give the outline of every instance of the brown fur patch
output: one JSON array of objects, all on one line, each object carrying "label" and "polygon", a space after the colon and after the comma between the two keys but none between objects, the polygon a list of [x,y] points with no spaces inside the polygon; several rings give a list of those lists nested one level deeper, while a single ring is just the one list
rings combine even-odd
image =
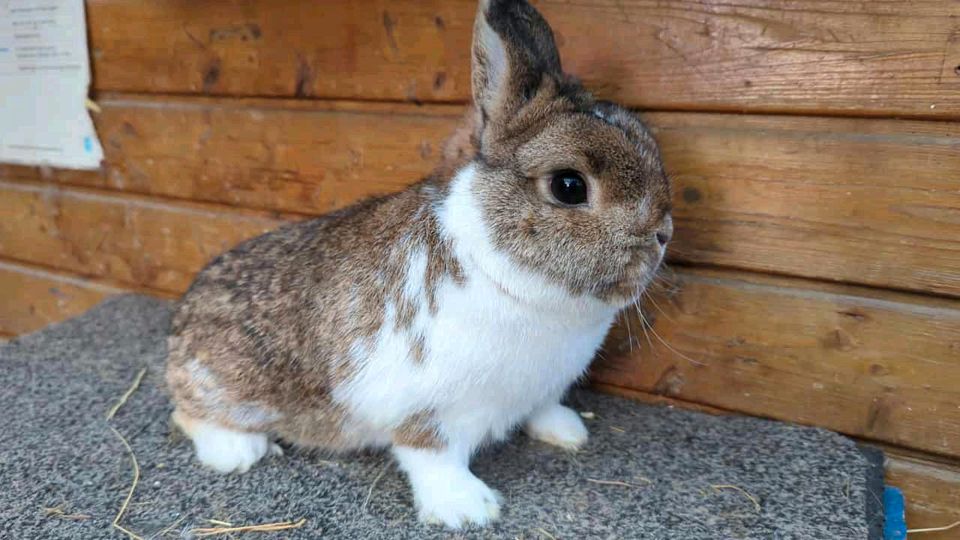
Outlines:
[{"label": "brown fur patch", "polygon": [[411,348],[411,359],[418,365],[424,363],[426,354],[426,345],[424,336],[422,334],[418,334],[413,338]]},{"label": "brown fur patch", "polygon": [[[398,330],[409,331],[419,303],[436,307],[436,289],[446,279],[462,284],[462,272],[450,249],[449,241],[441,236],[432,208],[446,192],[446,182],[433,176],[402,193],[368,201],[318,219],[289,225],[244,243],[214,260],[202,271],[178,305],[171,329],[167,378],[177,407],[194,417],[215,422],[231,428],[252,429],[237,425],[230,417],[240,405],[254,403],[281,414],[279,419],[255,427],[280,434],[300,444],[340,450],[364,445],[345,432],[348,415],[331,398],[332,391],[356,373],[365,358],[353,356],[359,350],[370,351],[381,328],[386,304],[395,304]],[[403,290],[411,254],[419,250],[427,255],[423,300],[404,298]],[[203,398],[205,382],[193,380],[188,365],[194,357],[208,371],[221,394],[215,403]],[[423,362],[424,348],[411,331],[411,359]]]},{"label": "brown fur patch", "polygon": [[394,430],[393,439],[394,444],[408,447],[424,449],[440,449],[445,445],[440,435],[432,412],[426,411],[411,415],[406,419]]}]

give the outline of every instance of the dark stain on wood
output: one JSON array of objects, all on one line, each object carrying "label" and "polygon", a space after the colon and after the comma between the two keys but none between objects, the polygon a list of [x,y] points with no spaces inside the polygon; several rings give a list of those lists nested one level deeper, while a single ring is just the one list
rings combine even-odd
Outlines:
[{"label": "dark stain on wood", "polygon": [[309,96],[312,90],[312,83],[313,75],[311,67],[308,61],[302,56],[298,54],[298,64],[297,75],[295,83],[295,91],[294,93],[296,97],[304,97]]},{"label": "dark stain on wood", "polygon": [[861,322],[868,320],[868,316],[857,309],[845,309],[837,312],[838,314],[856,321]]},{"label": "dark stain on wood", "polygon": [[[209,42],[225,41],[230,39],[237,38],[242,41],[255,41],[260,39],[262,35],[262,31],[259,25],[254,23],[235,25],[219,28],[214,28],[209,31],[208,36]],[[198,40],[190,36],[196,44]]]},{"label": "dark stain on wood", "polygon": [[385,30],[389,45],[394,52],[398,52],[399,50],[398,44],[394,33],[396,22],[387,11],[383,11],[382,23]]},{"label": "dark stain on wood", "polygon": [[210,92],[219,80],[221,73],[221,59],[216,58],[210,62],[203,74],[203,92]]},{"label": "dark stain on wood", "polygon": [[440,71],[436,73],[433,86],[434,90],[440,90],[445,83],[446,79],[446,72]]},{"label": "dark stain on wood", "polygon": [[128,121],[123,121],[122,127],[124,134],[134,137],[139,137],[139,134],[133,124]]},{"label": "dark stain on wood", "polygon": [[749,366],[754,366],[759,364],[759,359],[752,357],[738,356],[734,358],[738,363]]},{"label": "dark stain on wood", "polygon": [[870,364],[869,371],[870,375],[875,376],[883,376],[889,374],[889,370],[884,366],[880,364]]},{"label": "dark stain on wood", "polygon": [[687,187],[682,190],[682,194],[683,200],[687,203],[696,203],[702,199],[702,195],[700,191],[696,188],[692,187]]},{"label": "dark stain on wood", "polygon": [[746,343],[746,340],[743,338],[738,336],[728,340],[726,343],[726,347],[731,348],[739,347]]}]

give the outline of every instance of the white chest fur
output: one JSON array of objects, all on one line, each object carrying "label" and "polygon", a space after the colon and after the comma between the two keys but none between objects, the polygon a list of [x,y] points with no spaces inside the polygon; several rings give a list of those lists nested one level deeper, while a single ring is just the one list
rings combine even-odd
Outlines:
[{"label": "white chest fur", "polygon": [[[471,194],[472,166],[459,172],[443,205],[437,210],[444,233],[453,240],[454,252],[464,269],[465,284],[442,283],[436,294],[438,310],[432,317],[426,308],[422,277],[427,263],[424,253],[412,254],[404,294],[419,306],[411,330],[398,331],[393,323],[394,306],[387,305],[386,321],[371,348],[355,343],[353,353],[361,372],[334,394],[363,422],[386,430],[414,413],[428,411],[440,421],[442,429],[477,443],[489,436],[500,438],[537,407],[557,398],[583,373],[603,339],[618,310],[591,297],[575,297],[531,271],[519,267],[493,248],[481,213]],[[410,357],[411,341],[422,338],[424,358],[418,363]]]}]

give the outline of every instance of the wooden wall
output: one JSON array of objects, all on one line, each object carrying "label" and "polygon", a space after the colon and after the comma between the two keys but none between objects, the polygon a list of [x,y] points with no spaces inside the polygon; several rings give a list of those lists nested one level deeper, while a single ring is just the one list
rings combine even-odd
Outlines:
[{"label": "wooden wall", "polygon": [[[960,3],[948,0],[861,2],[829,1],[543,0],[535,2],[555,28],[565,64],[599,94],[641,109],[658,134],[675,186],[677,237],[669,253],[674,272],[646,306],[648,328],[632,313],[613,333],[593,377],[603,388],[641,399],[757,415],[826,427],[882,445],[893,455],[888,475],[912,494],[911,526],[934,526],[960,519],[960,180]],[[0,165],[0,336],[16,335],[81,312],[110,294],[131,290],[174,298],[206,260],[236,242],[282,223],[338,208],[369,194],[397,190],[428,171],[469,95],[469,48],[474,2],[443,0],[226,1],[222,2],[87,0],[96,99],[103,111],[94,117],[107,157],[101,172],[80,172]]]}]

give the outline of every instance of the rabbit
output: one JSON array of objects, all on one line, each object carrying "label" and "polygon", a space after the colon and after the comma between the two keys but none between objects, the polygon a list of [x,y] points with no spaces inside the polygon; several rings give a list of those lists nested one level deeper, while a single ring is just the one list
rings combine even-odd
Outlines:
[{"label": "rabbit", "polygon": [[370,199],[312,220],[294,223],[242,243],[206,265],[178,303],[170,328],[167,379],[174,406],[173,419],[192,441],[199,462],[221,473],[244,472],[267,454],[282,454],[275,440],[331,452],[371,449],[389,451],[408,480],[419,520],[454,528],[491,523],[500,517],[501,496],[470,471],[471,456],[484,445],[504,440],[520,426],[531,437],[570,451],[585,445],[589,435],[578,413],[560,403],[567,390],[582,377],[619,312],[638,298],[659,267],[672,234],[671,190],[654,137],[637,116],[623,107],[593,98],[578,81],[564,73],[550,27],[538,11],[525,1],[485,0],[478,5],[472,48],[472,104],[433,174],[400,192]]}]

